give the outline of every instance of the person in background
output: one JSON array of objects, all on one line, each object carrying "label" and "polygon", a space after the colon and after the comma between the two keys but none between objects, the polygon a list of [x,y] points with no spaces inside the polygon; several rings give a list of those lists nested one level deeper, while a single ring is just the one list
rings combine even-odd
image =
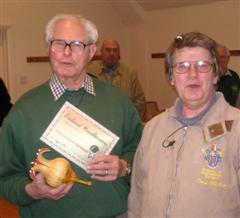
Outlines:
[{"label": "person in background", "polygon": [[[60,14],[52,18],[46,26],[45,35],[53,74],[49,81],[24,94],[17,102],[5,120],[0,137],[0,196],[11,202],[20,206],[20,214],[22,218],[94,218],[98,217],[111,218],[121,216],[127,209],[127,199],[130,188],[130,166],[141,136],[142,126],[140,118],[136,110],[126,95],[117,88],[87,75],[86,67],[96,52],[96,43],[98,39],[98,33],[95,25],[90,21],[80,15]],[[47,184],[42,173],[38,173],[32,181],[29,176],[29,171],[32,167],[31,162],[35,159],[39,148],[48,148],[52,150],[50,159],[63,156],[39,139],[66,101],[82,111],[115,134],[120,138],[109,155],[96,155],[85,170],[72,163],[71,164],[78,177],[92,182],[92,186],[85,186],[68,182],[54,188]]]},{"label": "person in background", "polygon": [[172,107],[155,117],[145,125],[142,138],[135,155],[132,174],[131,191],[129,197],[129,218],[186,217],[196,218],[203,217],[217,218],[222,217],[234,218],[239,217],[240,211],[240,157],[239,153],[240,147],[240,110],[228,104],[221,92],[215,92],[215,86],[221,71],[217,56],[217,45],[215,41],[204,34],[199,32],[191,32],[176,36],[166,53],[166,74],[172,86],[174,86],[179,96]]},{"label": "person in background", "polygon": [[2,123],[6,115],[7,115],[11,108],[12,107],[11,98],[5,85],[2,79],[0,79],[0,128],[2,125]]},{"label": "person in background", "polygon": [[228,48],[223,45],[219,44],[217,48],[217,50],[220,62],[220,65],[222,69],[222,73],[220,76],[219,81],[217,85],[217,90],[222,92],[227,102],[233,106],[236,106],[237,99],[240,89],[240,79],[238,74],[234,71],[228,68],[228,65],[230,57],[230,53],[228,49]]},{"label": "person in background", "polygon": [[236,107],[240,109],[240,92],[239,92],[237,100]]},{"label": "person in background", "polygon": [[107,39],[103,41],[102,46],[100,51],[101,53],[101,61],[93,61],[88,68],[88,72],[96,77],[101,80],[106,82],[111,83],[116,86],[123,90],[128,96],[135,106],[139,113],[142,118],[145,111],[145,98],[143,90],[140,83],[138,79],[137,72],[132,70],[121,62],[120,61],[120,47],[118,41],[111,39]]}]

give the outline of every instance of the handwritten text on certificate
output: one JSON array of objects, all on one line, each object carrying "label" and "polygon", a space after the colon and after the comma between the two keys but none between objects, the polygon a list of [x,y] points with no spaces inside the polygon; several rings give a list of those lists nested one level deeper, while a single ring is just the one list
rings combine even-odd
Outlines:
[{"label": "handwritten text on certificate", "polygon": [[72,161],[76,164],[86,170],[86,165],[91,162],[91,160],[95,155],[100,154],[109,154],[119,139],[120,138],[87,115],[74,106],[68,102],[66,102],[59,111],[54,118],[46,130],[41,137],[41,140],[60,153]]}]

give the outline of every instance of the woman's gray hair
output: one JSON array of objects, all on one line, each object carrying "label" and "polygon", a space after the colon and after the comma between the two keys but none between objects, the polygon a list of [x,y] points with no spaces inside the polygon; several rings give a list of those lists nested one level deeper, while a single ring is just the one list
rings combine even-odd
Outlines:
[{"label": "woman's gray hair", "polygon": [[181,49],[185,47],[189,47],[191,48],[196,47],[200,47],[204,48],[210,52],[212,58],[213,66],[214,73],[217,75],[221,75],[221,70],[217,53],[217,43],[212,39],[206,35],[202,33],[195,31],[184,34],[176,36],[174,40],[168,49],[166,53],[165,62],[165,72],[169,81],[170,80],[172,79],[174,60],[174,55],[176,50]]},{"label": "woman's gray hair", "polygon": [[45,30],[45,39],[48,45],[51,42],[53,34],[53,30],[56,24],[60,21],[66,20],[75,22],[76,23],[83,26],[86,30],[88,37],[88,42],[85,43],[89,44],[93,44],[97,42],[98,40],[98,31],[95,24],[82,16],[83,15],[65,14],[60,14],[55,16],[47,23]]}]

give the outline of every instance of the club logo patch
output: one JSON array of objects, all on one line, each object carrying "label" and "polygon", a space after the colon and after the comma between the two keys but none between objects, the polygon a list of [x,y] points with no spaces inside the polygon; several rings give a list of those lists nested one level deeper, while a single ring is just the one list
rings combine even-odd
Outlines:
[{"label": "club logo patch", "polygon": [[204,159],[207,163],[209,168],[214,169],[218,166],[218,163],[223,161],[223,154],[220,148],[219,149],[215,143],[210,150],[210,148],[209,148],[202,149],[202,151],[204,155]]}]

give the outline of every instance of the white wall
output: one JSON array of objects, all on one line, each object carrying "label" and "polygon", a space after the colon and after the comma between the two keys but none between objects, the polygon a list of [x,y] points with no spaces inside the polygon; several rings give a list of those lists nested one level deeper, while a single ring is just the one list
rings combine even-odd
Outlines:
[{"label": "white wall", "polygon": [[[160,108],[166,108],[173,104],[176,95],[165,79],[164,67],[164,63],[163,59],[151,59],[151,53],[160,52],[165,52],[170,43],[177,34],[195,30],[201,31],[207,34],[219,42],[226,45],[231,49],[240,49],[240,0],[229,0],[195,6],[172,9],[160,10],[145,12],[132,0],[123,1],[122,10],[117,10],[110,6],[115,0],[103,1],[105,0],[5,0],[0,0],[0,25],[8,25],[9,47],[10,83],[10,93],[14,102],[26,91],[48,79],[51,73],[49,63],[26,63],[26,56],[46,56],[46,50],[43,38],[43,30],[48,20],[57,13],[81,13],[92,21],[96,23],[100,34],[100,41],[106,38],[112,37],[118,39],[121,45],[121,54],[122,60],[137,70],[148,101],[153,100],[157,101]],[[139,16],[140,23],[130,22],[132,16],[127,17],[126,2],[134,9],[134,15]],[[240,57],[232,57],[229,66],[240,74]],[[26,80],[26,84],[21,84],[21,78]],[[119,1],[117,7],[121,6]],[[124,13],[121,17],[119,13]]]},{"label": "white wall", "polygon": [[10,77],[10,86],[9,90],[14,102],[26,91],[40,84],[48,79],[51,73],[50,67],[49,63],[26,63],[26,57],[31,56],[46,56],[46,49],[43,36],[44,28],[49,19],[58,13],[81,13],[96,24],[99,30],[100,40],[110,37],[117,38],[124,46],[123,37],[124,27],[119,18],[114,12],[109,4],[102,1],[85,1],[53,0],[49,1],[35,0],[1,0],[0,9],[1,13],[0,18],[0,25],[9,25],[8,35],[9,53]]},{"label": "white wall", "polygon": [[[240,0],[229,0],[225,1],[188,7],[156,11],[145,14],[145,23],[148,35],[147,36],[148,46],[149,50],[146,56],[149,58],[148,69],[148,80],[146,86],[148,100],[156,100],[160,108],[166,108],[173,104],[176,95],[174,90],[170,87],[165,78],[164,67],[164,59],[151,59],[150,54],[154,52],[165,52],[169,45],[173,40],[175,36],[179,34],[196,30],[205,33],[220,43],[224,44],[230,48],[228,49],[240,49]],[[229,66],[240,74],[240,56],[236,57],[232,57]]]}]

